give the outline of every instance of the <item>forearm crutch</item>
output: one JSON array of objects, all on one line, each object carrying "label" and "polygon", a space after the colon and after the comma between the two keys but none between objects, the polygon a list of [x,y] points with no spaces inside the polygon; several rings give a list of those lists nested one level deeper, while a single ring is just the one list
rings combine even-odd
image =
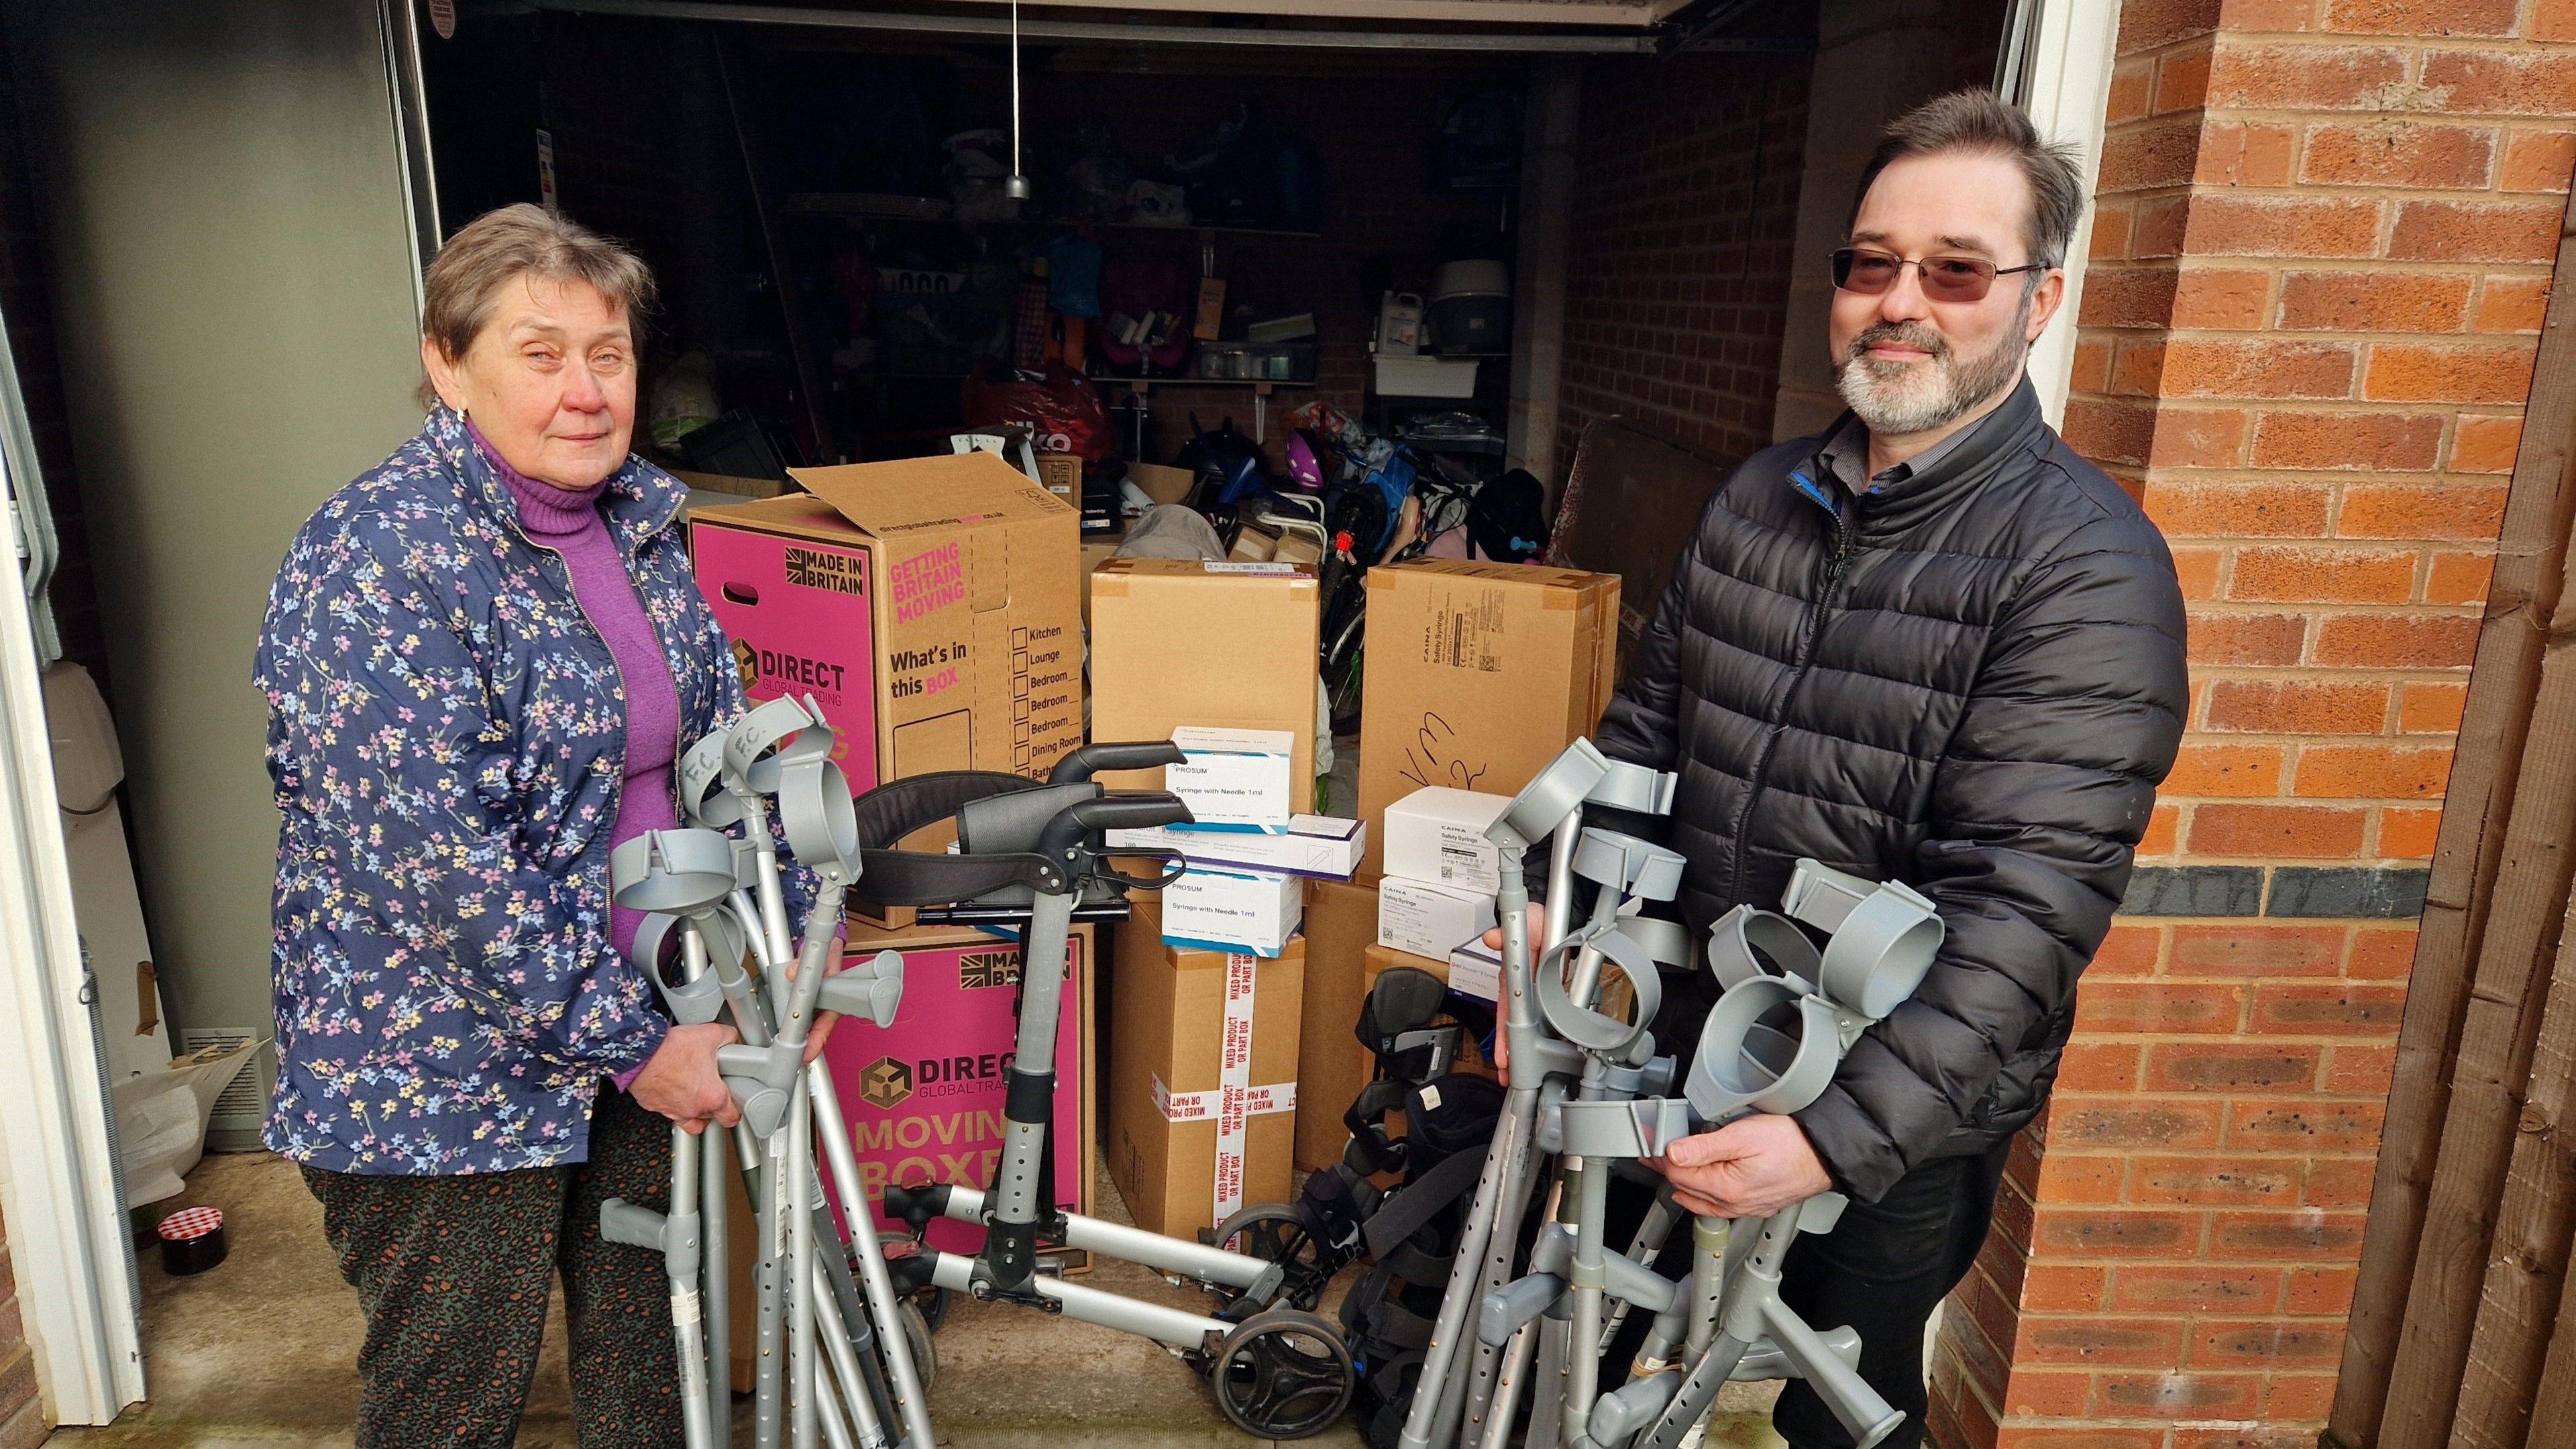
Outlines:
[{"label": "forearm crutch", "polygon": [[[1708,962],[1726,988],[1704,1025],[1686,1088],[1691,1108],[1711,1128],[1752,1113],[1795,1113],[1820,1096],[1859,1033],[1903,1004],[1929,970],[1944,933],[1934,904],[1902,884],[1871,882],[1801,860],[1783,898],[1790,916],[1831,933],[1821,952],[1790,918],[1740,906],[1712,926]],[[1642,1442],[1650,1449],[1673,1449],[1713,1404],[1719,1385],[1735,1376],[1795,1374],[1808,1380],[1862,1449],[1871,1449],[1905,1421],[1858,1373],[1859,1340],[1846,1329],[1820,1335],[1780,1299],[1780,1266],[1799,1231],[1828,1232],[1846,1204],[1840,1195],[1826,1192],[1751,1226],[1740,1268],[1724,1268],[1712,1339],[1686,1376],[1660,1373],[1603,1400],[1605,1445],[1624,1441],[1667,1391]]]},{"label": "forearm crutch", "polygon": [[[835,864],[842,891],[831,894],[828,919],[837,930],[841,898],[857,864],[847,782],[829,759],[835,736],[813,703],[780,698],[757,707],[719,741],[703,742],[682,761],[682,795],[694,818],[714,827],[743,822],[750,894],[736,897],[736,910],[755,927],[765,974],[777,975],[792,951],[779,864],[764,797],[776,792],[790,846],[808,865]],[[923,1449],[935,1443],[919,1367],[914,1361],[828,1063],[819,1057],[802,1067],[812,1126],[848,1221],[867,1315],[903,1427],[902,1441]],[[846,970],[815,987],[820,1007],[890,1026],[902,991],[901,959],[883,951],[861,969]],[[827,903],[818,897],[807,936],[818,939],[812,925]],[[800,963],[799,982],[812,979]]]}]

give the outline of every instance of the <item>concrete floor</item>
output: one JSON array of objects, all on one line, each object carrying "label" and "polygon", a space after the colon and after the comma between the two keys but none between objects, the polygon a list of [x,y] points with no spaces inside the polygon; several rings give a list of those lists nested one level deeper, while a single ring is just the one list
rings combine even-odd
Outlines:
[{"label": "concrete floor", "polygon": [[[208,1157],[190,1177],[186,1202],[222,1207],[232,1251],[226,1263],[202,1275],[175,1279],[161,1272],[156,1255],[143,1256],[143,1338],[149,1399],[106,1428],[57,1431],[51,1449],[340,1449],[349,1445],[358,1389],[353,1358],[362,1327],[355,1296],[339,1277],[320,1229],[320,1211],[290,1164],[264,1154]],[[1053,1449],[1243,1449],[1251,1442],[1221,1419],[1198,1376],[1164,1350],[1139,1338],[1020,1310],[959,1300],[937,1339],[939,1364],[931,1403],[944,1445],[973,1449],[1042,1445]],[[530,1449],[574,1449],[559,1302],[518,1442]],[[1764,1411],[1773,1385],[1732,1386],[1708,1442],[1743,1449],[1777,1447]],[[1131,1265],[1104,1265],[1087,1283],[1186,1307],[1204,1299]],[[1362,1440],[1348,1419],[1328,1434],[1300,1442],[1322,1449],[1360,1449]],[[1106,1180],[1099,1185],[1106,1216],[1124,1217]]]}]

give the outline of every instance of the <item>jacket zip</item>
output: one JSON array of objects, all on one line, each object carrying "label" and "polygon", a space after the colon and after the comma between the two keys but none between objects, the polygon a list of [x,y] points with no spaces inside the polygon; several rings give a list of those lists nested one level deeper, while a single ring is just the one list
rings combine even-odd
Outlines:
[{"label": "jacket zip", "polygon": [[1811,669],[1831,599],[1850,557],[1850,530],[1841,509],[1830,504],[1803,473],[1792,472],[1791,481],[1801,494],[1828,508],[1833,521],[1835,545],[1819,595],[1809,609],[1794,671],[1780,698],[1779,708],[1768,725],[1732,830],[1734,854],[1726,899],[1731,904],[1741,903],[1746,863],[1746,835],[1752,814],[1762,792],[1767,769],[1786,726],[1780,717]]},{"label": "jacket zip", "polygon": [[[632,706],[631,690],[615,651],[588,612],[569,576],[569,566],[559,549],[538,542],[519,519],[511,515],[506,523],[530,548],[553,557],[562,573],[562,584],[577,613],[608,656],[619,685],[620,705]],[[622,546],[619,551],[626,579],[668,668],[672,656],[634,582],[632,558],[640,558],[641,549],[660,529],[648,530],[638,541],[638,549],[631,558]],[[611,830],[622,807],[626,763],[631,753],[625,732],[620,733],[618,766],[611,776],[609,826]],[[675,697],[673,751],[674,782],[684,743],[685,709],[678,707],[679,676],[674,670],[672,682]],[[672,803],[677,814],[677,795]]]}]

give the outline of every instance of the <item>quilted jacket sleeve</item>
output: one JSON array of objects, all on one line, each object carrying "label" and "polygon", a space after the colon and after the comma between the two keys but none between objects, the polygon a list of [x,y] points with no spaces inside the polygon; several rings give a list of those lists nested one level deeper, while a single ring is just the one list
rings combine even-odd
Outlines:
[{"label": "quilted jacket sleeve", "polygon": [[268,762],[290,838],[309,855],[298,867],[329,875],[346,911],[368,915],[426,989],[454,995],[491,1036],[554,1064],[617,1073],[639,1066],[656,1050],[669,1024],[652,1005],[650,986],[609,945],[605,902],[585,901],[575,883],[545,867],[521,836],[510,730],[489,713],[481,668],[425,570],[415,567],[399,529],[363,515],[300,540],[270,604],[259,652],[258,678],[270,704]]},{"label": "quilted jacket sleeve", "polygon": [[1688,551],[1697,545],[1685,544],[1685,554],[1640,636],[1628,671],[1603,714],[1594,742],[1610,757],[1665,770],[1674,768],[1678,746],[1678,705],[1680,693],[1680,635],[1687,608],[1685,584],[1691,572]]},{"label": "quilted jacket sleeve", "polygon": [[1872,1201],[1979,1112],[2012,1053],[2035,1042],[2072,1003],[2078,976],[2105,937],[2152,810],[2154,791],[2175,760],[2186,702],[2183,610],[2169,555],[2143,521],[2103,517],[2078,529],[2028,581],[1997,626],[1961,723],[1935,773],[1932,834],[1916,848],[1917,885],[1940,907],[1948,939],[1915,996],[1856,1043],[1827,1094],[1797,1116],[1839,1186]]}]

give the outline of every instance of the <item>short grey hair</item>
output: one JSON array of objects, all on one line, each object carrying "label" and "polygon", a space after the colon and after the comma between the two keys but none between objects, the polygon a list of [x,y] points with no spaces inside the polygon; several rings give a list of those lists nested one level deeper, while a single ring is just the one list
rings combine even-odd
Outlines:
[{"label": "short grey hair", "polygon": [[2033,206],[2024,233],[2030,261],[2053,267],[2063,265],[2085,202],[2077,148],[2069,143],[2045,141],[2023,111],[1983,88],[1968,88],[1925,102],[1889,123],[1862,176],[1853,203],[1853,217],[1878,175],[1897,160],[1948,153],[1999,155],[2017,163],[2029,184]]},{"label": "short grey hair", "polygon": [[[422,332],[449,360],[463,357],[492,317],[501,285],[523,276],[586,283],[624,311],[639,338],[656,299],[656,285],[649,267],[627,246],[533,203],[519,203],[484,213],[458,231],[441,248],[425,272]],[[426,380],[420,392],[424,407],[437,400]]]}]

